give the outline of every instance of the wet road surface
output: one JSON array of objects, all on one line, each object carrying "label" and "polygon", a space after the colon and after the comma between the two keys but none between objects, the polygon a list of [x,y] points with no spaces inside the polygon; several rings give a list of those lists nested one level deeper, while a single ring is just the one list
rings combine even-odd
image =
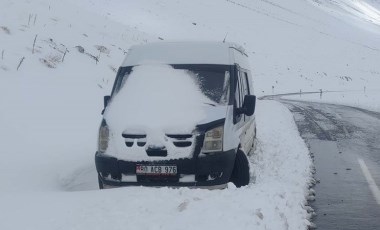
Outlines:
[{"label": "wet road surface", "polygon": [[293,114],[301,135],[305,140],[313,156],[316,169],[315,178],[319,181],[314,188],[316,192],[315,199],[311,204],[317,214],[312,221],[318,229],[327,230],[376,230],[380,230],[380,194],[379,190],[380,182],[380,114],[357,108],[337,105],[280,100],[284,104],[290,109]]}]

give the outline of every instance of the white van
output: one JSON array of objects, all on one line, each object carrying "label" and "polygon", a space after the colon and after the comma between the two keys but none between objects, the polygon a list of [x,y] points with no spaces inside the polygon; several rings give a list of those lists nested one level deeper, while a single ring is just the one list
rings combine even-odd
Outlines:
[{"label": "white van", "polygon": [[95,155],[95,160],[100,189],[123,186],[178,186],[222,188],[229,182],[233,182],[237,187],[248,185],[250,178],[248,156],[253,151],[256,128],[254,114],[256,99],[254,95],[247,55],[241,47],[231,43],[217,42],[160,42],[135,46],[130,49],[125,60],[119,69],[115,80],[111,95],[104,97],[103,119],[99,131],[98,149]]}]

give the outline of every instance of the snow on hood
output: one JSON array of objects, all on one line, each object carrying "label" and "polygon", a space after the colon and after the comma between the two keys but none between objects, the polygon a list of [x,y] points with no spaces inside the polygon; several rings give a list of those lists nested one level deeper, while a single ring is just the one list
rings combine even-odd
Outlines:
[{"label": "snow on hood", "polygon": [[206,115],[203,119],[198,122],[199,126],[201,124],[205,124],[218,120],[226,118],[227,110],[228,106],[226,105],[223,106],[219,105],[217,106],[204,106],[203,108],[206,113]]},{"label": "snow on hood", "polygon": [[[145,151],[146,146],[165,146],[168,150],[168,157],[188,157],[191,152],[192,148],[182,148],[187,150],[178,152],[170,151],[175,146],[168,146],[168,141],[164,134],[190,134],[201,120],[205,120],[207,111],[205,105],[213,102],[202,93],[191,73],[185,70],[181,70],[175,69],[168,65],[143,65],[134,67],[132,71],[117,94],[112,99],[105,113],[104,117],[110,129],[110,142],[107,154],[123,159],[141,159],[142,155],[148,157]],[[147,143],[144,148],[139,147],[131,148],[127,148],[125,144],[125,140],[122,136],[122,132],[132,134],[146,134],[147,138]]]}]

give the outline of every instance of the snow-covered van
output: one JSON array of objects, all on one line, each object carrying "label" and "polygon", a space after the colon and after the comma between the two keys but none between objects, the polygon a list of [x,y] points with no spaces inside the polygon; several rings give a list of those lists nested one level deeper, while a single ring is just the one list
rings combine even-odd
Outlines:
[{"label": "snow-covered van", "polygon": [[95,155],[95,160],[100,188],[140,185],[145,186],[181,186],[215,188],[224,188],[228,182],[233,182],[237,187],[248,185],[250,178],[250,168],[247,156],[253,151],[256,128],[254,114],[256,99],[254,95],[247,55],[241,47],[231,43],[217,42],[161,42],[134,46],[130,49],[116,76],[111,95],[104,98],[103,118],[99,130],[98,149]]}]

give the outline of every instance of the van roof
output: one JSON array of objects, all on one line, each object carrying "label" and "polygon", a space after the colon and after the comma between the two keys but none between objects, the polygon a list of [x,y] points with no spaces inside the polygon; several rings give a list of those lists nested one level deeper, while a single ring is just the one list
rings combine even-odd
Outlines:
[{"label": "van roof", "polygon": [[[147,64],[216,64],[231,65],[238,63],[241,65],[246,65],[236,60],[242,60],[248,57],[243,48],[233,43],[215,42],[198,42],[195,41],[191,42],[159,42],[133,46],[130,49],[122,65],[123,66],[133,66]],[[247,59],[243,62],[246,63]]]}]

